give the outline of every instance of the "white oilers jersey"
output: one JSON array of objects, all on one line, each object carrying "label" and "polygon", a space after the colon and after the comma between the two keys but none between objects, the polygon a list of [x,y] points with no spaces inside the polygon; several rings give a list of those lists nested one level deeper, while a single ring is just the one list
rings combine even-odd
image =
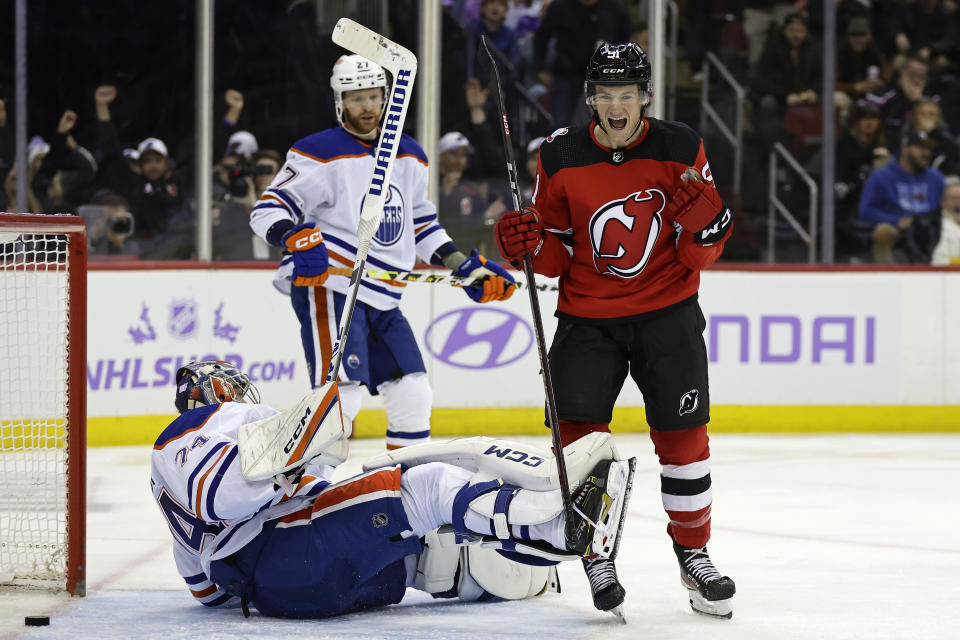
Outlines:
[{"label": "white oilers jersey", "polygon": [[[281,220],[316,222],[323,235],[330,257],[331,266],[353,268],[357,250],[357,233],[362,205],[373,170],[375,145],[358,140],[340,127],[313,134],[295,143],[288,152],[286,162],[251,212],[251,228],[263,238],[272,225]],[[427,198],[428,176],[426,155],[413,138],[402,134],[380,225],[371,242],[366,263],[371,268],[402,271],[412,270],[418,257],[426,261],[450,238],[438,222],[436,207]],[[363,278],[358,295],[359,300],[381,310],[398,306],[404,284]],[[324,286],[345,294],[349,283],[348,276],[330,276]],[[286,256],[277,276],[285,278],[291,273],[290,257]]]},{"label": "white oilers jersey", "polygon": [[241,425],[273,416],[277,411],[265,405],[230,402],[199,407],[185,412],[166,428],[155,443],[151,466],[151,489],[174,538],[174,554],[177,567],[194,597],[207,606],[234,605],[240,600],[220,590],[209,578],[211,561],[229,556],[248,543],[261,531],[264,522],[295,512],[311,502],[328,485],[333,473],[333,467],[313,465],[308,468],[294,494],[289,498],[270,480],[252,482],[243,479],[237,445],[237,435]]}]

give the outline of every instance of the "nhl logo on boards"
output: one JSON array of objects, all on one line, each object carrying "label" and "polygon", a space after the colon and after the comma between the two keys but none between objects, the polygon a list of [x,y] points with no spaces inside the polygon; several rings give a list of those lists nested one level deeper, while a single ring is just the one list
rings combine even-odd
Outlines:
[{"label": "nhl logo on boards", "polygon": [[615,164],[619,164],[623,162],[624,158],[624,154],[622,150],[614,150],[612,156],[612,160]]},{"label": "nhl logo on boards", "polygon": [[376,528],[381,528],[387,525],[389,521],[388,516],[384,513],[378,513],[373,516],[372,519],[373,526]]}]

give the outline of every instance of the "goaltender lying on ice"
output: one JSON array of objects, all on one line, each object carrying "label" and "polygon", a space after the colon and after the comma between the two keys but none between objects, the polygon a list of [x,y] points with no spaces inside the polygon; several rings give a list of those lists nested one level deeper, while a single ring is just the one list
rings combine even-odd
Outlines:
[{"label": "goaltender lying on ice", "polygon": [[254,606],[262,615],[305,618],[330,616],[399,602],[409,586],[442,597],[458,597],[463,600],[518,599],[541,594],[557,581],[552,565],[561,561],[616,556],[636,461],[620,459],[608,433],[593,433],[564,448],[574,514],[565,514],[552,452],[521,444],[481,437],[420,445],[392,451],[365,462],[363,474],[332,484],[333,468],[346,459],[348,446],[340,411],[336,383],[330,382],[310,392],[299,404],[281,413],[262,403],[248,376],[226,362],[192,362],[177,371],[176,406],[181,415],[158,436],[152,458],[151,483],[153,494],[171,529],[175,562],[191,593],[205,606]]}]

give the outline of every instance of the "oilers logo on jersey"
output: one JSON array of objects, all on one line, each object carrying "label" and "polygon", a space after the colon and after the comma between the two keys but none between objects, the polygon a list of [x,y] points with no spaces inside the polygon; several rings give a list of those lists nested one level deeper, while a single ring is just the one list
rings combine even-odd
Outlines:
[{"label": "oilers logo on jersey", "polygon": [[405,208],[403,195],[395,185],[391,184],[385,201],[380,225],[374,237],[375,241],[383,246],[390,246],[394,244],[401,238],[404,227],[404,216]]}]

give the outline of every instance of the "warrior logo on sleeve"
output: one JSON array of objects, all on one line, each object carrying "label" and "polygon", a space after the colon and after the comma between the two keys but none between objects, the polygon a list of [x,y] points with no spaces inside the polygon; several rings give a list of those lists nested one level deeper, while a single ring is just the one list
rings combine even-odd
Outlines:
[{"label": "warrior logo on sleeve", "polygon": [[657,189],[646,189],[632,194],[625,199],[613,201],[604,205],[591,216],[589,230],[595,267],[602,273],[609,273],[624,278],[632,278],[640,274],[646,266],[663,225],[662,214],[666,201],[663,193]]}]

